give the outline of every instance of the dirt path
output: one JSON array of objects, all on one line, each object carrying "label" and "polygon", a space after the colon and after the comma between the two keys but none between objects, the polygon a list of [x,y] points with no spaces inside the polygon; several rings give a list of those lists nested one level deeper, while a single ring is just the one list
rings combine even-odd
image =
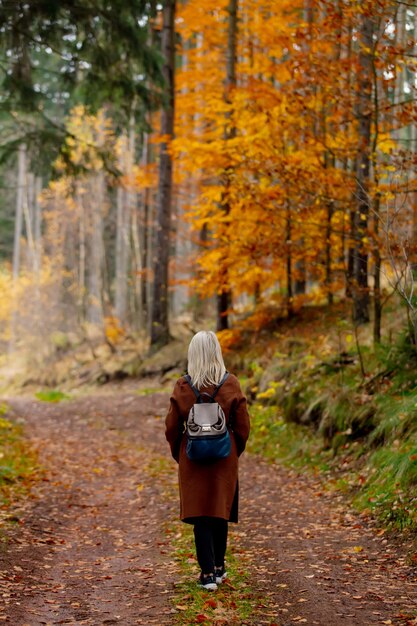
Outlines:
[{"label": "dirt path", "polygon": [[246,485],[243,507],[245,518],[239,530],[242,536],[242,543],[252,556],[257,580],[257,587],[274,602],[277,617],[276,622],[281,626],[298,623],[316,624],[322,626],[370,626],[376,624],[417,624],[417,578],[417,568],[408,565],[403,546],[393,539],[388,539],[363,518],[348,510],[340,497],[322,490],[319,482],[304,480],[294,473],[271,466],[252,458],[246,458],[244,465]]},{"label": "dirt path", "polygon": [[[43,624],[98,625],[173,624],[172,598],[179,573],[167,540],[166,524],[177,517],[177,502],[172,490],[177,478],[175,464],[170,462],[163,434],[163,420],[168,398],[163,393],[145,397],[118,394],[98,396],[52,405],[23,400],[12,401],[15,414],[25,419],[27,432],[39,449],[46,475],[20,513],[22,523],[9,534],[1,556],[0,621],[15,626],[37,626]],[[328,626],[364,626],[376,624],[417,624],[410,616],[417,605],[417,575],[394,544],[348,511],[336,497],[320,493],[316,484],[247,456],[241,461],[242,523],[233,531],[232,542],[251,572],[251,586],[267,600],[259,605],[250,626],[262,624],[285,626],[298,623]]]}]

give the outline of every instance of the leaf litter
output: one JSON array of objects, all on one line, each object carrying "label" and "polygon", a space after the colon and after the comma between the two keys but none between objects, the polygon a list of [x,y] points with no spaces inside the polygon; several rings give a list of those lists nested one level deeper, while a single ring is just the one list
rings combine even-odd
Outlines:
[{"label": "leaf litter", "polygon": [[[168,400],[167,394],[129,397],[118,393],[76,399],[61,405],[46,405],[27,399],[10,400],[14,413],[26,421],[26,432],[38,450],[46,474],[13,514],[19,521],[18,528],[4,529],[4,553],[0,573],[0,621],[16,626],[35,626],[39,624],[145,624],[175,624],[193,598],[179,600],[176,583],[181,574],[178,563],[172,556],[171,536],[165,524],[177,518],[176,465],[169,459],[163,433],[163,418]],[[253,596],[253,615],[238,623],[242,626],[304,624],[357,626],[377,624],[416,625],[417,585],[416,563],[410,559],[401,543],[376,527],[365,515],[356,515],[336,493],[330,493],[314,480],[246,455],[241,462],[241,523],[231,529],[231,548],[249,574]],[[208,598],[203,610],[195,615],[195,623],[205,623],[216,614],[216,624],[232,624],[214,597]],[[223,593],[237,594],[232,581],[228,581]]]}]

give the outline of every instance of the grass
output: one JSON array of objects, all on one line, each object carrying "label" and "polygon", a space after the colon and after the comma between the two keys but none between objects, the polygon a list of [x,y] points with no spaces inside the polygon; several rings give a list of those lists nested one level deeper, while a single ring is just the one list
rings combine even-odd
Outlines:
[{"label": "grass", "polygon": [[28,445],[27,441],[23,438],[23,434],[21,425],[15,423],[4,416],[7,409],[3,404],[0,411],[3,415],[0,419],[0,505],[3,511],[7,511],[10,505],[18,499],[27,493],[39,469],[35,453]]},{"label": "grass", "polygon": [[328,468],[327,460],[328,454],[324,453],[321,441],[315,436],[310,428],[285,421],[282,415],[282,410],[275,406],[264,406],[258,402],[250,407],[251,421],[251,432],[247,448],[251,454],[258,454],[271,461],[277,461],[295,468],[300,469],[307,465],[314,467],[318,466],[323,470]]},{"label": "grass", "polygon": [[309,469],[322,475],[324,484],[345,492],[357,509],[370,513],[384,525],[396,529],[417,531],[417,353],[404,336],[399,336],[395,344],[385,344],[374,349],[365,344],[361,349],[366,376],[361,371],[358,356],[352,343],[341,353],[335,343],[321,352],[317,350],[318,341],[312,337],[310,345],[297,346],[295,352],[285,352],[278,342],[270,359],[260,355],[257,362],[253,355],[242,378],[248,396],[254,400],[251,407],[252,429],[248,449],[252,452],[299,470]]},{"label": "grass", "polygon": [[[258,622],[252,619],[256,612],[258,604],[265,608],[266,599],[257,596],[250,585],[248,570],[249,557],[239,545],[240,537],[238,533],[234,533],[232,524],[228,551],[226,555],[227,569],[229,577],[214,593],[199,588],[197,582],[200,573],[195,556],[194,540],[192,526],[178,520],[166,522],[165,531],[172,549],[178,572],[173,599],[173,612],[172,624],[176,626],[189,626],[195,624],[206,626],[223,626],[227,624],[231,626],[248,626]],[[172,463],[165,457],[153,454],[148,459],[145,470],[148,477],[157,480],[163,499],[172,500],[178,497],[176,472],[173,472]]]},{"label": "grass", "polygon": [[137,389],[135,392],[136,395],[143,396],[147,397],[145,396],[153,395],[153,394],[166,392],[166,388],[165,388],[161,386],[156,386],[154,387],[148,387]]},{"label": "grass", "polygon": [[54,403],[58,403],[64,400],[69,400],[70,396],[59,390],[44,390],[35,393],[35,397],[39,400],[45,402]]},{"label": "grass", "polygon": [[236,546],[228,549],[226,556],[228,574],[229,578],[219,586],[217,592],[210,592],[198,587],[197,582],[199,571],[192,549],[194,542],[191,526],[179,522],[171,529],[175,554],[181,573],[173,603],[176,613],[173,619],[173,623],[178,626],[188,626],[192,624],[201,624],[205,626],[236,625],[242,626],[254,623],[252,618],[258,604],[264,604],[265,600],[256,596],[249,583],[249,576],[245,567],[245,554]]},{"label": "grass", "polygon": [[404,442],[397,441],[388,446],[382,446],[369,454],[367,462],[362,470],[362,485],[353,496],[353,503],[358,509],[368,511],[386,525],[402,530],[406,529],[417,530],[417,439],[408,437]]},{"label": "grass", "polygon": [[[259,454],[272,461],[281,463],[299,471],[307,469],[316,474],[320,473],[325,484],[348,494],[355,508],[370,513],[384,525],[401,530],[417,530],[417,437],[414,430],[404,430],[406,418],[397,416],[405,410],[400,402],[396,404],[397,412],[388,414],[385,421],[383,412],[377,414],[384,426],[383,431],[387,440],[378,446],[372,445],[372,436],[377,430],[366,437],[353,440],[350,434],[336,432],[333,438],[333,447],[326,447],[321,436],[310,427],[286,422],[278,408],[272,406],[266,407],[256,404],[251,407],[252,428],[248,449],[252,453]],[[400,432],[404,433],[401,439],[397,436]]]}]

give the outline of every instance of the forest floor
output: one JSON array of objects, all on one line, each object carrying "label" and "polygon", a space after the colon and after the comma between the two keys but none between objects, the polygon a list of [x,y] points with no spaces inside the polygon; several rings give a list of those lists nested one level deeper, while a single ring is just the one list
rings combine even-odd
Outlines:
[{"label": "forest floor", "polygon": [[[139,394],[127,389],[110,388],[105,392],[55,404],[43,403],[27,398],[7,399],[15,417],[24,418],[26,434],[38,451],[43,475],[14,513],[17,523],[2,525],[0,576],[0,621],[13,626],[36,626],[42,624],[97,625],[178,624],[185,604],[193,599],[178,596],[184,572],[172,546],[173,530],[185,526],[176,522],[178,511],[176,464],[170,460],[164,436],[163,418],[169,401],[167,393]],[[246,619],[232,613],[213,618],[211,624],[286,626],[299,623],[324,626],[361,626],[377,624],[417,624],[417,569],[406,540],[382,532],[371,521],[352,512],[339,494],[326,490],[317,478],[303,476],[246,454],[241,459],[241,523],[231,529],[231,545],[249,573],[246,582],[252,598],[252,615]],[[222,594],[239,594],[231,581]],[[199,615],[193,623],[205,621]]]}]

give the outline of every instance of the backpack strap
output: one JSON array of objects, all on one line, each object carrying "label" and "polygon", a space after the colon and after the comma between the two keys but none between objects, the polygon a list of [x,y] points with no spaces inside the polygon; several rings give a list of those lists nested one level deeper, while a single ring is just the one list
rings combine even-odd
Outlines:
[{"label": "backpack strap", "polygon": [[229,372],[226,371],[224,377],[216,388],[214,392],[211,397],[214,401],[214,399],[221,387],[225,382],[229,376]]},{"label": "backpack strap", "polygon": [[212,395],[205,392],[202,394],[199,391],[192,383],[191,377],[187,374],[184,377],[187,382],[195,394],[197,398],[197,401],[199,401],[201,397],[201,395],[207,395],[209,397],[214,401],[214,399],[218,392],[221,387],[227,379],[229,375],[229,371],[228,373],[227,370],[223,378],[217,387]]},{"label": "backpack strap", "polygon": [[186,381],[189,385],[195,394],[197,398],[198,401],[200,397],[200,393],[199,391],[192,383],[191,377],[188,375],[190,374],[186,374],[184,377]]}]

